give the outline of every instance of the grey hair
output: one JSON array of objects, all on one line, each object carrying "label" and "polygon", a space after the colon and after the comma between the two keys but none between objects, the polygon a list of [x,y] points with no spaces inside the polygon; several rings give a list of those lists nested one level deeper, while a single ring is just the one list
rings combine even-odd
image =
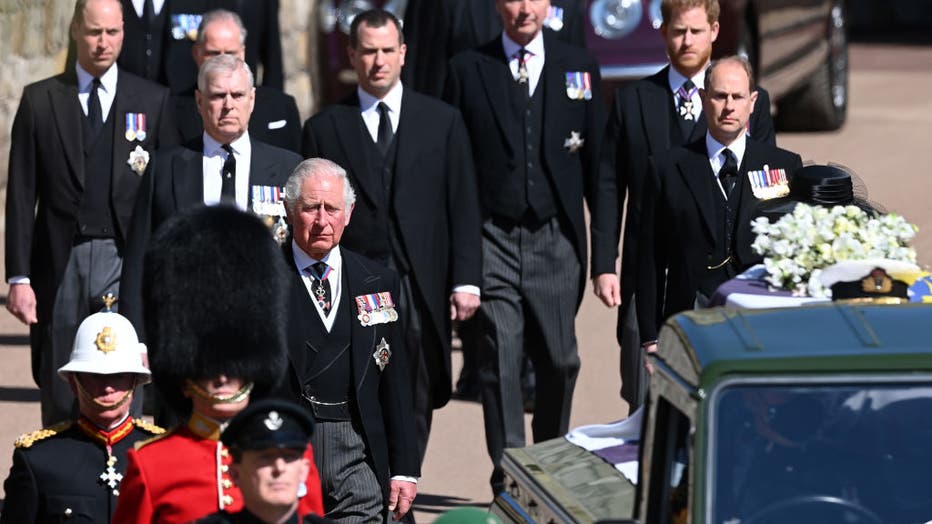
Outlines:
[{"label": "grey hair", "polygon": [[247,73],[248,85],[250,89],[254,87],[254,78],[250,68],[244,61],[233,55],[222,54],[208,58],[202,65],[198,73],[197,82],[198,90],[202,93],[206,92],[207,80],[215,74],[220,73],[226,73],[231,74],[241,68]]},{"label": "grey hair", "polygon": [[323,158],[311,158],[303,161],[294,168],[285,185],[285,203],[289,211],[293,213],[301,196],[301,189],[305,180],[313,177],[330,176],[340,179],[343,183],[343,199],[345,209],[353,206],[356,200],[356,194],[344,168],[333,162]]},{"label": "grey hair", "polygon": [[204,14],[198,28],[196,41],[196,45],[203,47],[206,40],[205,28],[210,24],[217,21],[233,21],[238,28],[240,33],[240,44],[244,47],[246,40],[247,32],[239,15],[231,11],[223,9],[215,9]]},{"label": "grey hair", "polygon": [[710,87],[712,74],[715,68],[726,63],[737,63],[743,68],[747,75],[749,86],[749,92],[755,92],[755,84],[753,67],[747,58],[739,55],[731,55],[713,61],[706,72],[704,82],[704,88],[707,92]]}]

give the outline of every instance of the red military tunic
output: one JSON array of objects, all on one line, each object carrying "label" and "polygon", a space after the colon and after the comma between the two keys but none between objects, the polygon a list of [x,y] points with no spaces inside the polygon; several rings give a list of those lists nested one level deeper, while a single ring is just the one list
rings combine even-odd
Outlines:
[{"label": "red military tunic", "polygon": [[[177,428],[160,437],[149,440],[128,452],[126,473],[120,486],[120,495],[112,524],[185,524],[218,511],[239,512],[243,507],[242,494],[229,475],[229,467],[233,460],[228,450],[219,440],[221,429],[217,422],[194,413],[186,426]],[[299,499],[298,511],[301,515],[324,514],[320,483],[310,446],[305,455],[312,467],[306,480],[307,494]]]}]

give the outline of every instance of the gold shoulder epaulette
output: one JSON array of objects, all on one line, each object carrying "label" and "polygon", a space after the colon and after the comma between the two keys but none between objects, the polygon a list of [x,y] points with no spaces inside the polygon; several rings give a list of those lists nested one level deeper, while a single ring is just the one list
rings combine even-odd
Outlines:
[{"label": "gold shoulder epaulette", "polygon": [[138,451],[142,448],[148,445],[158,441],[174,433],[178,428],[167,430],[160,428],[162,432],[150,438],[143,440],[137,441],[134,445],[134,449]]},{"label": "gold shoulder epaulette", "polygon": [[73,425],[73,421],[64,421],[49,427],[29,433],[22,434],[14,443],[15,448],[29,448],[36,442],[46,439],[66,430]]},{"label": "gold shoulder epaulette", "polygon": [[165,429],[157,425],[148,422],[143,419],[139,418],[134,418],[133,422],[135,426],[146,431],[155,435],[160,435],[165,433]]}]

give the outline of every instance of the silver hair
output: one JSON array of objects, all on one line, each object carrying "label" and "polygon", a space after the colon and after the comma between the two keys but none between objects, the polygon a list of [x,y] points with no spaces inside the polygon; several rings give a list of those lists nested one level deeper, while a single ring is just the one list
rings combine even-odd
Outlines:
[{"label": "silver hair", "polygon": [[206,92],[207,83],[207,79],[218,73],[226,73],[231,74],[241,68],[247,73],[248,85],[250,89],[254,87],[254,77],[248,65],[244,61],[233,55],[222,54],[208,58],[201,66],[198,73],[197,84],[198,90],[202,93]]},{"label": "silver hair", "polygon": [[295,167],[288,179],[285,188],[285,204],[290,212],[295,213],[295,207],[301,196],[301,189],[305,180],[317,176],[332,176],[343,181],[343,197],[345,210],[352,207],[356,200],[356,194],[344,168],[331,161],[323,158],[311,158],[303,161]]},{"label": "silver hair", "polygon": [[223,9],[215,9],[204,14],[198,28],[196,41],[196,45],[203,47],[206,41],[206,35],[205,28],[210,24],[217,21],[233,21],[238,28],[240,33],[240,44],[244,47],[246,40],[247,32],[239,15],[231,11]]}]

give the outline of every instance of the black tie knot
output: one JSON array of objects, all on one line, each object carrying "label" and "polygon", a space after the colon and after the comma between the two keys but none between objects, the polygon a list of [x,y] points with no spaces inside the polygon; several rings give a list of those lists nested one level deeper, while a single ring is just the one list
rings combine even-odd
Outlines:
[{"label": "black tie knot", "polygon": [[730,149],[726,148],[722,151],[723,158],[725,159],[719,172],[719,178],[721,185],[727,196],[730,196],[731,192],[734,187],[738,173],[738,166],[735,154]]},{"label": "black tie knot", "polygon": [[326,280],[327,276],[328,276],[327,271],[329,267],[326,263],[322,262],[315,262],[311,267],[313,274],[318,280]]}]

